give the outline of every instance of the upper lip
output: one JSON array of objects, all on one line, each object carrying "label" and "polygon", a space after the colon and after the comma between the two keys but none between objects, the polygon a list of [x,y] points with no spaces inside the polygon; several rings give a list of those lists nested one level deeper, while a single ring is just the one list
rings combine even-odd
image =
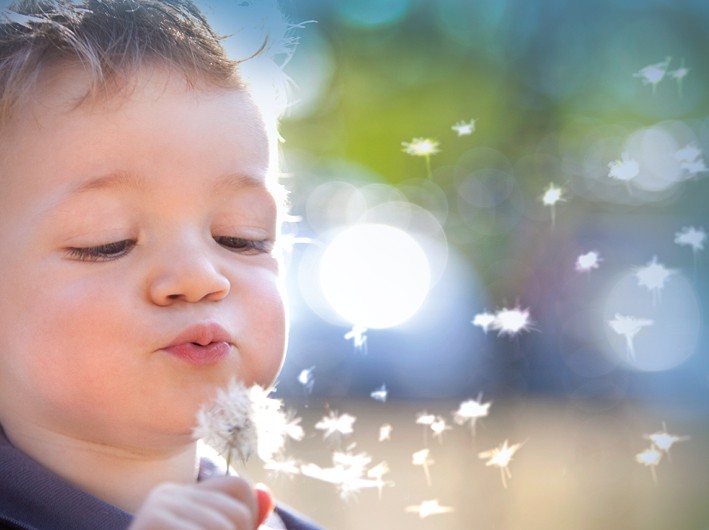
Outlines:
[{"label": "upper lip", "polygon": [[189,327],[182,332],[171,342],[167,346],[168,348],[179,344],[192,343],[204,346],[214,342],[223,342],[232,343],[231,335],[220,325],[216,323],[210,322],[197,324]]}]

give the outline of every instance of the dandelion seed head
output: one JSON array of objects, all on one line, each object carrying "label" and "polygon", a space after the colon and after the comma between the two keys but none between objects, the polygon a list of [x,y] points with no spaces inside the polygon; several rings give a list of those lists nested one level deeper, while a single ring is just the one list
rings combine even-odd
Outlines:
[{"label": "dandelion seed head", "polygon": [[449,513],[454,511],[453,507],[441,506],[436,498],[431,500],[425,500],[418,505],[412,505],[405,508],[405,512],[417,513],[421,519],[434,515]]},{"label": "dandelion seed head", "polygon": [[310,368],[304,369],[300,372],[297,378],[298,382],[305,387],[308,392],[311,392],[315,382],[314,371],[315,367],[311,366]]},{"label": "dandelion seed head", "polygon": [[523,444],[521,443],[510,445],[506,439],[500,446],[479,453],[479,458],[489,460],[484,464],[487,466],[493,466],[503,468],[507,468],[515,454]]},{"label": "dandelion seed head", "polygon": [[430,138],[415,138],[410,142],[402,142],[403,150],[406,154],[413,156],[426,157],[436,154],[440,152],[439,146],[439,142]]},{"label": "dandelion seed head", "polygon": [[429,426],[436,420],[436,415],[430,414],[424,411],[417,414],[416,420],[416,424],[426,425]]},{"label": "dandelion seed head", "polygon": [[653,446],[666,453],[668,453],[673,445],[677,442],[689,440],[690,436],[680,435],[675,435],[668,433],[663,422],[663,430],[650,434],[644,435],[644,438],[650,440]]},{"label": "dandelion seed head", "polygon": [[581,255],[577,258],[575,266],[576,270],[580,272],[587,272],[598,268],[601,260],[599,253],[595,251],[591,251]]},{"label": "dandelion seed head", "polygon": [[452,126],[452,130],[456,132],[459,137],[471,135],[475,132],[476,126],[476,120],[474,119],[467,122],[465,121],[460,121]]},{"label": "dandelion seed head", "polygon": [[450,430],[451,428],[447,423],[444,418],[440,417],[436,417],[434,421],[430,424],[430,428],[434,434],[435,437],[442,439],[443,435],[446,430]]},{"label": "dandelion seed head", "polygon": [[368,330],[366,327],[359,325],[355,325],[343,336],[347,340],[352,340],[354,346],[357,351],[362,350],[366,347],[367,338],[366,334]]},{"label": "dandelion seed head", "polygon": [[676,159],[681,162],[693,162],[697,160],[701,157],[702,153],[701,149],[694,143],[690,143],[676,151],[675,156]]},{"label": "dandelion seed head", "polygon": [[257,451],[257,431],[255,423],[250,392],[242,383],[232,380],[226,388],[218,389],[214,400],[201,408],[197,415],[197,424],[193,432],[193,438],[202,440],[230,462],[234,456],[245,462]]}]

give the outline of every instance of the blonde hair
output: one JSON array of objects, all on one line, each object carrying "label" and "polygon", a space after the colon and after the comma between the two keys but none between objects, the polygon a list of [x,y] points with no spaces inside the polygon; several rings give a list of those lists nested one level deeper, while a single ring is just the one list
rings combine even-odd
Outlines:
[{"label": "blonde hair", "polygon": [[23,96],[31,93],[46,72],[60,64],[69,63],[81,65],[90,77],[87,97],[117,85],[139,67],[150,60],[182,71],[190,83],[206,82],[217,87],[240,88],[241,82],[237,73],[238,62],[227,57],[219,37],[211,28],[205,18],[191,0],[19,0],[0,15],[0,126],[8,119]]}]

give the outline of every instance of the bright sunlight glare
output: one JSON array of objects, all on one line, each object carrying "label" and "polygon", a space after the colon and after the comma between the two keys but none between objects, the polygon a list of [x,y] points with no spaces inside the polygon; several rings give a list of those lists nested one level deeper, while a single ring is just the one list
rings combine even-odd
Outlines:
[{"label": "bright sunlight glare", "polygon": [[320,285],[326,300],[339,315],[351,324],[375,329],[395,326],[409,319],[421,306],[428,292],[431,281],[429,262],[420,245],[409,235],[400,229],[381,224],[361,224],[346,229],[339,233],[328,246],[320,262]]}]

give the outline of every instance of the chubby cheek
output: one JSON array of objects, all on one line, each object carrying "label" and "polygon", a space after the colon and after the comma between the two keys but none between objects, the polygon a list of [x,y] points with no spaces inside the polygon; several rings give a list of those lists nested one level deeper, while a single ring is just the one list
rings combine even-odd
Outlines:
[{"label": "chubby cheek", "polygon": [[287,318],[283,294],[278,284],[271,279],[260,282],[255,282],[250,285],[250,301],[246,309],[249,314],[246,326],[241,330],[240,341],[238,345],[241,357],[238,376],[247,384],[258,384],[263,387],[268,387],[274,382],[279,372],[284,359],[287,337]]}]

